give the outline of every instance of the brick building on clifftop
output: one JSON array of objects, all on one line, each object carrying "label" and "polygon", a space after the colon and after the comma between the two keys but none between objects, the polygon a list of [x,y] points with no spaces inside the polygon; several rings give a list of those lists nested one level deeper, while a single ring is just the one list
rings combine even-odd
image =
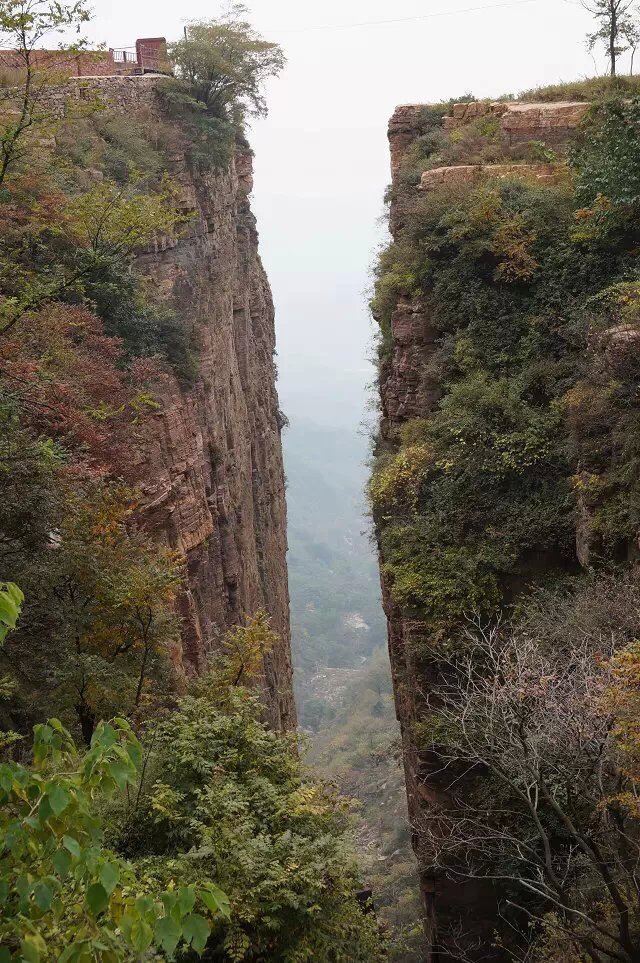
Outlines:
[{"label": "brick building on clifftop", "polygon": [[[137,39],[135,46],[124,48],[110,48],[106,50],[84,51],[76,53],[44,50],[34,52],[36,65],[70,76],[81,77],[142,75],[149,73],[172,73],[172,66],[168,56],[166,39],[162,37]],[[23,62],[16,50],[0,50],[0,74],[4,68],[7,72],[18,71],[24,68]]]}]

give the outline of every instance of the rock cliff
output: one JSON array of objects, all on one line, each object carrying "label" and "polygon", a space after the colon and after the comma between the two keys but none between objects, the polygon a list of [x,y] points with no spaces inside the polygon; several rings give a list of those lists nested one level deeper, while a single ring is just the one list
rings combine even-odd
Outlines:
[{"label": "rock cliff", "polygon": [[[273,728],[288,729],[295,725],[290,649],[285,487],[280,434],[283,425],[276,390],[274,311],[269,284],[258,253],[258,235],[248,196],[252,188],[252,158],[248,147],[239,147],[227,168],[202,174],[187,162],[187,143],[171,157],[170,175],[178,187],[188,226],[175,242],[160,241],[137,257],[136,269],[174,309],[182,324],[193,333],[199,356],[196,382],[185,390],[172,375],[165,375],[158,399],[159,407],[144,426],[143,441],[136,454],[138,479],[143,495],[139,521],[159,540],[185,555],[188,583],[179,604],[183,627],[181,650],[174,653],[175,666],[185,677],[199,672],[226,629],[262,608],[267,611],[281,640],[277,649],[265,658],[263,689],[267,717]],[[155,89],[162,78],[147,76],[80,80],[71,90],[78,99],[100,98],[117,110],[159,110]]]},{"label": "rock cliff", "polygon": [[[455,884],[433,869],[426,840],[425,814],[442,800],[447,787],[439,759],[419,748],[416,731],[430,682],[429,673],[417,655],[427,627],[409,607],[403,607],[394,600],[391,581],[385,571],[384,549],[379,539],[383,600],[388,623],[389,645],[397,711],[401,727],[412,841],[419,862],[430,962],[463,958],[451,954],[437,941],[440,924],[466,920],[468,941],[463,950],[475,958],[470,947],[476,939],[482,947],[482,959],[491,958],[492,929],[490,921],[495,917],[496,903],[491,887],[468,880]],[[544,184],[566,177],[561,156],[544,163],[524,163],[517,153],[520,146],[532,143],[561,149],[579,125],[589,105],[582,103],[525,103],[502,102],[454,104],[450,115],[436,121],[443,134],[457,133],[485,118],[490,125],[500,162],[469,164],[463,156],[459,164],[422,169],[410,153],[423,137],[434,137],[434,109],[420,105],[398,106],[389,124],[392,175],[390,225],[393,240],[407,243],[403,230],[420,196],[434,189],[456,189],[456,185],[480,182],[485,175],[512,180],[519,176]],[[402,295],[395,303],[379,366],[381,416],[378,443],[379,452],[396,452],[401,427],[411,420],[429,418],[443,394],[432,361],[441,339],[427,297]],[[406,176],[406,160],[411,157],[411,178]]]}]

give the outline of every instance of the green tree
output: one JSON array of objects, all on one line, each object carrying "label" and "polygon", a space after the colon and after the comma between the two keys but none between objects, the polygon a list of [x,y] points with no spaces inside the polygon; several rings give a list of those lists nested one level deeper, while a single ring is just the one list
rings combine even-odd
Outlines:
[{"label": "green tree", "polygon": [[[211,940],[207,951],[215,961],[269,960],[280,961],[334,960],[338,963],[375,963],[384,959],[375,919],[362,914],[356,899],[358,880],[344,836],[348,824],[346,804],[330,791],[305,779],[294,736],[273,734],[261,720],[260,699],[228,677],[225,664],[219,676],[215,669],[197,682],[190,695],[181,700],[176,711],[149,731],[145,740],[146,752],[140,783],[111,829],[115,848],[166,886],[166,877],[175,861],[184,862],[183,881],[197,888],[213,876],[229,897],[232,916]],[[259,619],[249,623],[251,651],[260,632],[271,633]]]},{"label": "green tree", "polygon": [[241,5],[234,5],[227,15],[217,20],[192,21],[188,24],[185,37],[170,46],[170,57],[176,66],[179,77],[188,84],[190,91],[199,104],[216,117],[239,121],[246,114],[266,115],[267,109],[263,93],[264,82],[281,71],[285,63],[285,57],[279,45],[264,40],[245,19],[246,8]]},{"label": "green tree", "polygon": [[640,97],[627,100],[611,100],[593,109],[581,141],[571,155],[571,162],[576,175],[576,199],[584,207],[579,212],[574,238],[585,243],[599,239],[610,245],[619,239],[627,243],[636,235],[637,214],[640,209]]},{"label": "green tree", "polygon": [[29,600],[20,630],[9,639],[2,654],[5,667],[20,680],[22,693],[39,692],[39,711],[34,720],[32,709],[15,704],[16,720],[24,711],[32,722],[55,712],[89,744],[99,719],[123,712],[135,719],[165,699],[171,682],[170,650],[180,636],[174,607],[181,580],[181,560],[173,553],[161,548],[141,533],[126,530],[136,504],[129,491],[113,484],[81,487],[67,494],[52,537],[34,559],[22,560],[18,578]]},{"label": "green tree", "polygon": [[[58,221],[47,225],[49,246],[59,255],[48,259],[46,267],[35,265],[20,274],[18,288],[0,297],[0,335],[5,335],[24,317],[48,302],[81,295],[86,285],[108,266],[128,265],[136,250],[159,235],[172,236],[185,219],[179,208],[176,190],[168,179],[164,179],[159,190],[152,192],[145,191],[141,184],[120,184],[106,180],[94,188],[68,200],[58,213]],[[0,274],[10,275],[10,263],[0,257]]]},{"label": "green tree", "polygon": [[582,6],[596,19],[597,29],[587,36],[588,49],[592,51],[601,43],[605,45],[609,62],[610,75],[615,78],[617,71],[617,59],[629,48],[629,40],[633,33],[633,22],[632,9],[635,5],[635,0],[581,0]]},{"label": "green tree", "polygon": [[17,585],[13,583],[0,584],[0,643],[4,642],[8,632],[15,628],[21,609],[24,599],[24,595]]},{"label": "green tree", "polygon": [[5,69],[16,78],[16,85],[0,93],[0,189],[4,184],[7,177],[28,158],[34,144],[55,118],[47,101],[47,93],[56,77],[55,66],[62,50],[71,56],[83,47],[84,43],[79,39],[72,45],[61,43],[54,58],[39,49],[44,39],[71,30],[78,32],[90,16],[87,0],[0,0],[0,47],[9,47],[11,52],[3,57]]},{"label": "green tree", "polygon": [[[228,915],[228,900],[219,888],[207,880],[200,887],[180,886],[181,876],[176,873],[165,890],[104,847],[104,827],[98,814],[100,806],[133,785],[141,760],[141,747],[126,721],[117,719],[96,729],[89,750],[82,755],[61,723],[56,719],[35,728],[32,766],[8,761],[0,763],[0,960],[4,963],[35,963],[52,957],[64,962],[136,960],[152,947],[171,956],[178,945],[202,953],[211,932],[211,923]],[[0,738],[0,747],[11,745],[17,737],[7,734]]]}]

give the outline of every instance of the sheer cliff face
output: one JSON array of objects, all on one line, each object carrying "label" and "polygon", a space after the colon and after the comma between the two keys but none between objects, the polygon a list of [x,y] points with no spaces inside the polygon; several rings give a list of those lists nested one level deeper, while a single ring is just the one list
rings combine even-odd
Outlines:
[{"label": "sheer cliff face", "polygon": [[[428,848],[425,815],[446,800],[447,785],[439,758],[418,748],[415,734],[430,684],[429,671],[416,655],[427,626],[393,599],[391,582],[384,572],[386,560],[380,543],[383,602],[388,623],[389,644],[397,712],[402,731],[405,772],[413,844],[419,863],[430,961],[458,958],[437,945],[439,928],[463,919],[471,940],[464,950],[474,959],[470,946],[477,938],[482,945],[482,959],[490,958],[496,903],[491,887],[468,880],[457,884],[442,878],[432,867]],[[438,333],[427,303],[419,298],[400,297],[392,316],[389,346],[380,363],[380,392],[381,416],[378,442],[382,451],[396,451],[400,428],[411,419],[427,419],[437,406],[442,393],[431,362],[437,347]],[[443,118],[443,130],[454,130],[485,115],[497,125],[505,148],[533,141],[556,146],[565,143],[583,118],[588,106],[582,103],[550,104],[454,104],[451,116]],[[466,182],[482,177],[483,167],[463,165],[429,170],[418,177],[418,186],[408,186],[402,179],[403,160],[416,140],[433,128],[433,117],[421,104],[397,107],[389,126],[393,198],[390,211],[390,230],[395,241],[403,239],[403,227],[417,198],[433,187]],[[509,163],[491,168],[493,176],[512,177],[520,171],[541,182],[561,175],[560,164],[521,164],[516,167]]]},{"label": "sheer cliff face", "polygon": [[[180,601],[183,628],[181,649],[173,654],[176,668],[182,677],[199,673],[227,629],[260,609],[268,611],[281,644],[265,660],[263,688],[267,720],[276,730],[295,726],[290,650],[285,487],[280,434],[282,424],[276,389],[274,314],[270,288],[258,254],[258,237],[248,198],[252,185],[252,164],[249,151],[239,150],[227,169],[210,173],[193,172],[180,149],[172,156],[170,175],[177,184],[189,225],[177,242],[161,243],[138,256],[136,269],[175,310],[182,324],[192,331],[200,352],[196,384],[183,391],[172,376],[165,376],[158,398],[159,407],[144,427],[144,441],[136,454],[143,499],[139,518],[147,530],[186,557],[187,586]],[[157,109],[152,78],[113,78],[92,84],[91,91],[107,97],[117,109],[139,108]]]}]

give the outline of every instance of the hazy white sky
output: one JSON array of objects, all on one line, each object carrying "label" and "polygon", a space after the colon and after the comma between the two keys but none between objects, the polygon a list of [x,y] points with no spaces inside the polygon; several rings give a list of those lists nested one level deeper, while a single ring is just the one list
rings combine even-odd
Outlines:
[{"label": "hazy white sky", "polygon": [[[583,42],[590,20],[577,0],[325,0],[254,0],[248,3],[253,24],[267,37],[284,45],[289,67],[269,88],[270,115],[256,124],[250,138],[256,153],[256,180],[253,204],[261,236],[261,249],[276,299],[281,392],[289,415],[308,414],[311,407],[331,420],[358,421],[362,386],[372,376],[366,362],[372,334],[364,296],[373,252],[384,234],[377,221],[382,212],[382,197],[388,178],[387,120],[398,103],[435,101],[472,92],[477,96],[489,96],[595,73]],[[131,46],[137,37],[165,35],[170,39],[180,34],[184,20],[216,16],[223,5],[217,0],[94,0],[93,38],[114,46]],[[367,21],[416,19],[404,22],[349,26]]]}]

